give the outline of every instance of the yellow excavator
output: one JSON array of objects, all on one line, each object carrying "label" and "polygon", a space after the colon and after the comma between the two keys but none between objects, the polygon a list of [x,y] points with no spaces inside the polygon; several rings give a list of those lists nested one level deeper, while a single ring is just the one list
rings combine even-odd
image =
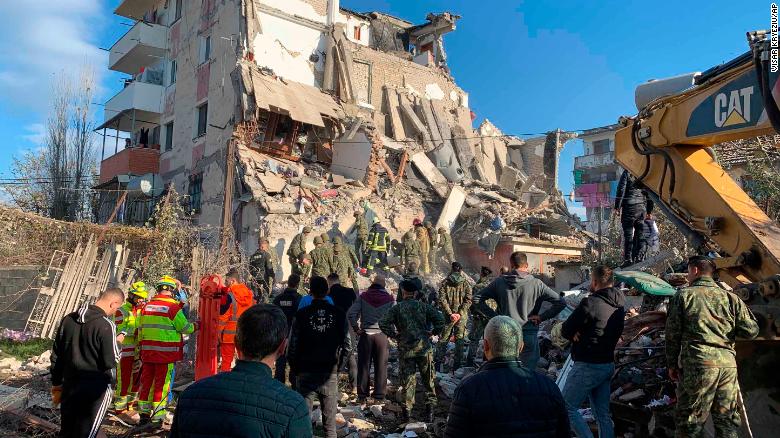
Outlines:
[{"label": "yellow excavator", "polygon": [[750,51],[731,61],[705,71],[642,84],[636,90],[638,113],[635,117],[622,117],[615,141],[615,156],[620,165],[646,186],[649,195],[670,219],[702,253],[715,252],[720,256],[716,261],[720,278],[748,303],[759,321],[761,330],[758,341],[740,342],[738,346],[740,377],[753,436],[778,436],[780,428],[780,384],[776,374],[780,365],[780,226],[766,215],[717,162],[711,146],[718,143],[780,132],[780,84],[776,58],[772,56],[772,38],[768,31],[747,32]]}]

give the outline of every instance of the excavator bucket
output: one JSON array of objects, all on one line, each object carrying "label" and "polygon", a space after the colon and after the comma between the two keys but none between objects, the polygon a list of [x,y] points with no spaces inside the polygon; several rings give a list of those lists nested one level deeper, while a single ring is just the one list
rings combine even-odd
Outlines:
[{"label": "excavator bucket", "polygon": [[224,287],[220,275],[210,275],[201,279],[199,308],[198,309],[200,325],[196,346],[195,381],[216,374],[217,370],[217,360],[219,308],[220,293]]}]

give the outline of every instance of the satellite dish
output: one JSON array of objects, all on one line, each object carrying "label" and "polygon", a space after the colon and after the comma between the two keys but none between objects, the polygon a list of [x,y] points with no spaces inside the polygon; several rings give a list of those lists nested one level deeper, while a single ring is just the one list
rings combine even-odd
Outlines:
[{"label": "satellite dish", "polygon": [[153,186],[152,185],[151,181],[144,179],[140,181],[140,188],[142,192],[146,195],[150,195]]}]

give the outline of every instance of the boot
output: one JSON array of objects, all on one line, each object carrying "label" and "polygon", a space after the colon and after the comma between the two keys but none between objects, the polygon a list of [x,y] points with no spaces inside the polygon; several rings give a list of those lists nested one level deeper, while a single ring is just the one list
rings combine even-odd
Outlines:
[{"label": "boot", "polygon": [[136,411],[130,410],[125,410],[116,414],[118,418],[125,423],[132,425],[137,425],[141,422],[141,417]]}]

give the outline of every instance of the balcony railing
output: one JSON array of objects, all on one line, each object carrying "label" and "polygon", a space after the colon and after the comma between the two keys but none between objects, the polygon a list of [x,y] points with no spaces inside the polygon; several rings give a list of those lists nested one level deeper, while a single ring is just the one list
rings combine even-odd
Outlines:
[{"label": "balcony railing", "polygon": [[574,169],[587,169],[611,165],[615,163],[614,151],[609,152],[580,156],[575,158]]},{"label": "balcony railing", "polygon": [[109,69],[135,75],[144,67],[149,66],[165,56],[167,43],[167,27],[162,25],[143,22],[139,21],[121,38],[110,48],[109,61]]}]

